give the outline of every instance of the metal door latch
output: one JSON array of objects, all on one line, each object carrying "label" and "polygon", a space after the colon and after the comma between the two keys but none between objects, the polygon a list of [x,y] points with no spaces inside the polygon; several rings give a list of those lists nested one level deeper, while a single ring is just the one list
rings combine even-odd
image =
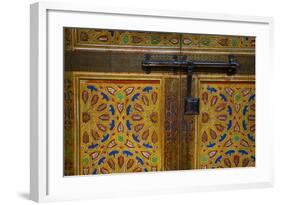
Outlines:
[{"label": "metal door latch", "polygon": [[187,115],[197,115],[199,114],[199,110],[200,102],[199,98],[194,97],[190,94],[192,94],[192,79],[193,69],[193,65],[189,65],[187,68],[187,95],[188,96],[184,97],[184,113]]},{"label": "metal door latch", "polygon": [[152,70],[157,71],[182,71],[187,73],[187,94],[184,98],[184,113],[187,115],[198,115],[200,110],[200,102],[199,98],[191,96],[192,86],[192,74],[195,72],[221,73],[225,73],[228,75],[233,75],[237,73],[237,69],[239,65],[236,61],[235,56],[231,55],[228,56],[228,62],[214,62],[192,61],[188,61],[187,56],[181,55],[168,56],[166,55],[154,55],[146,54],[142,63],[142,68],[148,75]]},{"label": "metal door latch", "polygon": [[200,102],[199,98],[191,97],[185,97],[184,100],[184,114],[189,115],[197,115],[199,114],[199,110]]}]

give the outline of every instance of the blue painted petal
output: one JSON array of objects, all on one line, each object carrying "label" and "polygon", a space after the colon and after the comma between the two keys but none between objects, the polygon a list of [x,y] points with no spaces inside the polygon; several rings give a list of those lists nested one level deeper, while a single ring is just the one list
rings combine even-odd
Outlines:
[{"label": "blue painted petal", "polygon": [[249,102],[255,99],[255,94],[254,94],[250,96],[248,100],[248,102]]},{"label": "blue painted petal", "polygon": [[133,102],[138,99],[138,98],[140,94],[141,93],[136,93],[132,98],[132,100]]},{"label": "blue painted petal", "polygon": [[243,120],[242,123],[243,129],[246,130],[247,130],[247,125],[245,120]]},{"label": "blue painted petal", "polygon": [[89,145],[88,148],[89,149],[93,149],[97,147],[99,145],[97,144],[91,144],[93,145]]},{"label": "blue painted petal", "polygon": [[97,169],[94,169],[93,174],[92,172],[93,175],[97,174]]},{"label": "blue painted petal", "polygon": [[220,142],[222,142],[226,137],[227,136],[226,133],[222,135],[221,134],[219,141]]},{"label": "blue painted petal", "polygon": [[153,89],[152,86],[147,86],[142,90],[145,92],[149,93],[149,91]]},{"label": "blue painted petal", "polygon": [[228,105],[227,111],[231,117],[232,114],[232,110],[231,106]]},{"label": "blue painted petal", "polygon": [[93,85],[89,85],[86,87],[92,91],[94,90],[97,91],[97,88]]},{"label": "blue painted petal", "polygon": [[212,87],[208,87],[207,90],[212,93],[214,92],[218,92],[217,91],[216,89]]},{"label": "blue painted petal", "polygon": [[110,126],[110,130],[114,130],[113,129],[115,125],[115,121],[113,119],[109,125]]},{"label": "blue painted petal", "polygon": [[107,135],[104,135],[102,140],[100,141],[103,143],[109,138],[109,134],[105,134]]},{"label": "blue painted petal", "polygon": [[230,156],[235,153],[235,150],[227,150],[229,151],[225,152],[225,154]]},{"label": "blue painted petal", "polygon": [[104,100],[105,99],[107,101],[109,101],[109,98],[105,93],[101,92],[101,94]]},{"label": "blue painted petal", "polygon": [[130,129],[131,131],[131,125],[132,125],[129,121],[129,120],[126,121],[126,125],[129,131]]},{"label": "blue painted petal", "polygon": [[253,142],[255,142],[254,136],[253,136],[249,134],[246,136],[248,136],[248,140],[249,139]]},{"label": "blue painted petal", "polygon": [[151,145],[147,143],[148,144],[144,143],[143,142],[143,146],[147,148],[152,148],[152,146]]},{"label": "blue painted petal", "polygon": [[113,156],[116,157],[114,156],[120,152],[116,150],[112,150],[114,151],[109,152],[109,156]]},{"label": "blue painted petal", "polygon": [[139,142],[141,141],[137,138],[139,137],[133,134],[132,135],[133,139],[137,142]]},{"label": "blue painted petal", "polygon": [[211,148],[215,146],[217,144],[215,143],[211,143],[211,142],[206,146],[209,148]]},{"label": "blue painted petal", "polygon": [[131,156],[133,155],[133,153],[127,150],[123,151],[123,155],[124,154],[128,156],[126,157]]},{"label": "blue painted petal", "polygon": [[229,120],[228,124],[227,125],[227,130],[229,130],[232,126],[232,120]]},{"label": "blue painted petal", "polygon": [[115,114],[115,110],[113,105],[110,105],[109,113],[110,112],[111,112],[113,116]]},{"label": "blue painted petal", "polygon": [[129,115],[131,111],[130,108],[131,110],[131,105],[128,105],[127,109],[126,107],[126,114]]},{"label": "blue painted petal", "polygon": [[98,161],[98,165],[102,165],[100,164],[104,163],[105,157],[103,157]]},{"label": "blue painted petal", "polygon": [[238,152],[242,155],[247,155],[249,153],[247,151],[243,150],[239,150]]},{"label": "blue painted petal", "polygon": [[136,156],[137,161],[142,165],[144,165],[144,162],[140,157]]},{"label": "blue painted petal", "polygon": [[219,156],[215,161],[216,164],[221,162],[222,156]]},{"label": "blue painted petal", "polygon": [[246,105],[243,109],[243,115],[247,115],[246,114],[248,111],[248,105]]},{"label": "blue painted petal", "polygon": [[226,102],[227,100],[226,96],[224,94],[220,94],[222,100]]}]

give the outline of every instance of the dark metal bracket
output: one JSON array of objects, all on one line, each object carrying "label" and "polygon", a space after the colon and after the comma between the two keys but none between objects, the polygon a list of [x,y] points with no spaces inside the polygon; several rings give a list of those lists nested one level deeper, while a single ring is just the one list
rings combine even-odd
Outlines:
[{"label": "dark metal bracket", "polygon": [[193,73],[205,72],[212,73],[225,73],[228,75],[232,75],[236,74],[239,66],[235,56],[231,55],[228,56],[228,62],[215,62],[193,61],[187,60],[187,56],[182,55],[166,56],[154,55],[146,54],[142,63],[142,69],[148,74],[154,71],[182,71],[187,73],[187,95],[184,99],[184,111],[186,115],[199,115],[199,107],[200,103],[199,98],[192,97],[191,93],[192,89],[192,77]]}]

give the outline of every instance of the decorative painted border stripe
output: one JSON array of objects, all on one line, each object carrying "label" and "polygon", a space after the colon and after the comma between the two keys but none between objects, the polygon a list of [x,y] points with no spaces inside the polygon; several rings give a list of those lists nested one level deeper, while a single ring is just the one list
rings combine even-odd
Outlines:
[{"label": "decorative painted border stripe", "polygon": [[178,52],[181,50],[184,52],[194,51],[225,52],[232,52],[255,53],[255,37],[245,36],[214,35],[198,34],[163,33],[157,32],[147,32],[125,31],[115,30],[97,29],[75,28],[65,28],[65,48],[69,50],[82,49],[91,49],[98,50],[105,49],[125,51],[136,50],[140,52],[155,51],[163,51],[167,49],[165,52]]},{"label": "decorative painted border stripe", "polygon": [[103,82],[109,83],[126,84],[137,84],[141,83],[146,84],[156,84],[160,83],[156,80],[122,80],[108,79],[102,80],[96,79],[94,80],[88,80],[84,82],[89,83],[105,83]]}]

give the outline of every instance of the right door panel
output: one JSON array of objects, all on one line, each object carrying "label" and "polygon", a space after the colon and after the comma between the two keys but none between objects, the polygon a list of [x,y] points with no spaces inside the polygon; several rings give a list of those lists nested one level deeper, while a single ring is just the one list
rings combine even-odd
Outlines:
[{"label": "right door panel", "polygon": [[198,77],[197,91],[200,98],[200,114],[197,119],[197,168],[219,168],[242,167],[250,167],[255,166],[255,85],[254,76],[237,76],[233,77],[219,76],[205,76],[203,75]]}]

